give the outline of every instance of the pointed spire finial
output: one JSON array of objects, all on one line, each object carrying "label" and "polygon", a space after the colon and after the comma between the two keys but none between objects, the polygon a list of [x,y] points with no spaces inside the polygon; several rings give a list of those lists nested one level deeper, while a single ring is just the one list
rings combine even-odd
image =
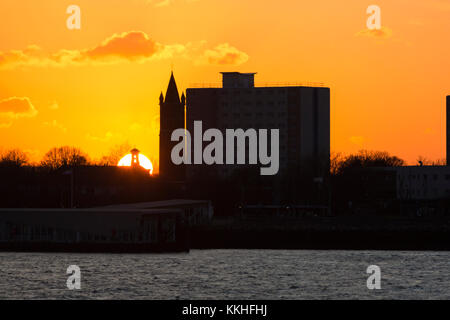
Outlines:
[{"label": "pointed spire finial", "polygon": [[171,75],[165,98],[167,102],[168,101],[176,102],[180,103],[180,99],[177,87],[173,73],[172,71]]}]

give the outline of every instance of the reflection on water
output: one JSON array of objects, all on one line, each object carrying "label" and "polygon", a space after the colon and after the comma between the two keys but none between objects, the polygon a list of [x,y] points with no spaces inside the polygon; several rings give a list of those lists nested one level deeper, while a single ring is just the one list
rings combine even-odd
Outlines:
[{"label": "reflection on water", "polygon": [[[450,299],[449,261],[450,252],[345,251],[255,250],[194,250],[187,254],[58,254],[36,253],[0,253],[0,299],[54,299],[60,298],[83,299],[356,299],[378,299],[383,298],[406,299]],[[381,290],[368,290],[366,284],[367,276],[366,269],[371,264],[379,265],[382,273]],[[67,266],[76,264],[81,267],[81,290],[72,291],[67,289]]]}]

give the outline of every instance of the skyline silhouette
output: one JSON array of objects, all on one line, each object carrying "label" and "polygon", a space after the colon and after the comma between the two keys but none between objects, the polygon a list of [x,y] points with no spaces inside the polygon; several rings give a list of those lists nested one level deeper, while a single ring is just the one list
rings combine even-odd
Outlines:
[{"label": "skyline silhouette", "polygon": [[[164,8],[138,1],[111,4],[106,1],[79,1],[83,19],[80,30],[68,30],[64,24],[67,17],[64,4],[27,3],[27,10],[34,13],[32,18],[24,18],[22,1],[5,0],[0,3],[2,39],[0,50],[0,144],[4,149],[19,148],[27,151],[36,162],[52,147],[67,145],[81,148],[93,158],[99,158],[115,145],[130,142],[149,157],[158,158],[158,96],[166,87],[171,64],[176,74],[180,91],[190,88],[192,83],[219,83],[219,71],[258,71],[256,85],[272,82],[321,81],[331,88],[331,151],[349,154],[361,150],[384,150],[414,164],[420,155],[435,160],[445,157],[445,115],[443,98],[450,90],[448,75],[450,47],[440,36],[450,28],[446,10],[434,2],[411,1],[408,5],[408,18],[404,14],[404,6],[399,3],[382,3],[382,28],[380,32],[366,32],[366,5],[354,0],[343,6],[329,0],[322,3],[287,1],[282,7],[276,2],[268,2],[255,13],[251,3],[243,4],[234,0],[222,4],[200,0],[193,3],[175,2]],[[234,23],[230,25],[226,12],[234,12]],[[217,12],[214,20],[205,16],[204,12]],[[254,33],[265,34],[264,40],[254,37]],[[121,17],[117,21],[110,16]]]}]

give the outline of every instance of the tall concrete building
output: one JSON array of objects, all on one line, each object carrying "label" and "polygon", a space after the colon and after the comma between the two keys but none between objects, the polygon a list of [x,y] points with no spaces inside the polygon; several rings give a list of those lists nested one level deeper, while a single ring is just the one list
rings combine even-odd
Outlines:
[{"label": "tall concrete building", "polygon": [[450,96],[449,94],[446,98],[446,160],[448,166],[450,166]]},{"label": "tall concrete building", "polygon": [[160,134],[159,157],[159,168],[160,176],[167,181],[183,181],[185,178],[185,169],[183,165],[177,166],[171,160],[171,150],[176,143],[171,141],[171,135],[173,131],[179,128],[184,128],[185,124],[185,97],[183,92],[180,99],[179,94],[173,73],[172,72],[169,82],[165,97],[164,98],[162,91],[159,99],[160,111]]},{"label": "tall concrete building", "polygon": [[[190,88],[186,90],[186,112],[187,128],[192,134],[194,121],[202,120],[203,132],[209,128],[217,128],[225,135],[225,129],[279,129],[279,170],[276,176],[260,178],[275,186],[277,181],[282,184],[289,184],[285,181],[291,181],[293,190],[300,181],[312,184],[323,184],[327,179],[329,172],[330,144],[330,89],[325,87],[301,86],[284,86],[254,87],[254,73],[222,72],[223,80],[222,87],[212,88]],[[251,169],[256,165],[235,165],[190,165],[186,167],[187,179],[192,180],[208,177],[208,179],[226,179]],[[245,154],[248,158],[248,143]],[[210,142],[203,142],[203,147]]]}]

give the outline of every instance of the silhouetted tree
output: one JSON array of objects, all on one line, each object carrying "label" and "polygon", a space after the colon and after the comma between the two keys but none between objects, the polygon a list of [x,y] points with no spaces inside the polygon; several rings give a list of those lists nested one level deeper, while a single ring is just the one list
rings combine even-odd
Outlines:
[{"label": "silhouetted tree", "polygon": [[387,170],[373,170],[370,168],[405,166],[404,160],[391,155],[387,152],[362,150],[355,154],[335,157],[333,165],[333,159],[331,159],[332,165],[331,173],[332,173],[331,185],[332,191],[332,202],[333,210],[338,214],[355,214],[357,206],[368,207],[376,210],[381,214],[386,207],[379,207],[381,203],[385,203],[392,198],[395,191],[395,184],[392,183],[391,177],[395,172]]},{"label": "silhouetted tree", "polygon": [[116,166],[122,157],[129,153],[132,147],[129,143],[122,143],[124,144],[120,144],[116,145],[110,149],[108,154],[103,156],[100,160],[98,164],[102,166]]},{"label": "silhouetted tree", "polygon": [[331,152],[330,155],[330,174],[332,175],[336,175],[338,172],[341,165],[344,161],[345,160],[345,156],[340,152]]},{"label": "silhouetted tree", "polygon": [[0,156],[0,166],[3,167],[20,167],[25,165],[29,162],[28,156],[26,153],[18,149],[12,149],[2,153]]},{"label": "silhouetted tree", "polygon": [[445,166],[447,162],[445,158],[443,159],[431,160],[425,157],[420,155],[417,159],[417,163],[418,165],[427,166]]},{"label": "silhouetted tree", "polygon": [[403,166],[405,165],[405,161],[395,156],[390,155],[388,152],[380,151],[374,151],[361,150],[357,154],[353,154],[342,158],[341,160],[334,164],[334,174],[341,174],[350,169],[364,168],[371,167],[388,167]]},{"label": "silhouetted tree", "polygon": [[447,164],[447,159],[445,158],[439,158],[441,159],[434,160],[432,163],[432,165],[439,166],[446,166]]},{"label": "silhouetted tree", "polygon": [[51,169],[57,169],[65,167],[71,167],[87,165],[88,163],[88,159],[87,155],[77,148],[68,146],[62,146],[64,147],[53,148],[46,153],[41,162],[41,166],[47,167]]}]

